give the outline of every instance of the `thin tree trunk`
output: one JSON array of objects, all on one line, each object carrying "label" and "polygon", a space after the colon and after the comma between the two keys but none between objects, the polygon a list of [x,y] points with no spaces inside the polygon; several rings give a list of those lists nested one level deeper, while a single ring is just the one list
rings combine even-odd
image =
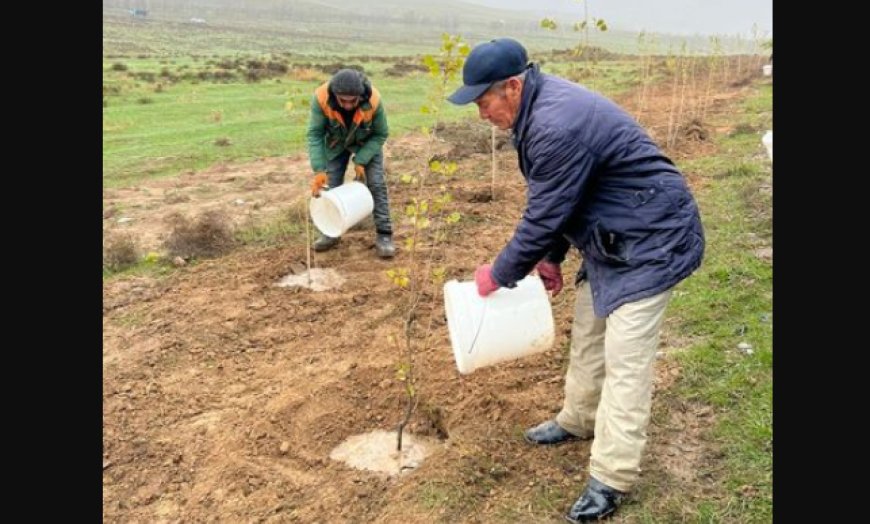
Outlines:
[{"label": "thin tree trunk", "polygon": [[310,207],[309,212],[305,214],[305,220],[307,255],[306,263],[307,265],[307,279],[308,287],[310,288],[312,283],[311,270],[311,253],[312,245],[310,231]]},{"label": "thin tree trunk", "polygon": [[669,109],[669,115],[667,133],[666,145],[668,148],[672,148],[674,131],[673,130],[675,122],[674,121],[676,105],[679,71],[678,59],[675,59],[675,66],[671,102]]}]

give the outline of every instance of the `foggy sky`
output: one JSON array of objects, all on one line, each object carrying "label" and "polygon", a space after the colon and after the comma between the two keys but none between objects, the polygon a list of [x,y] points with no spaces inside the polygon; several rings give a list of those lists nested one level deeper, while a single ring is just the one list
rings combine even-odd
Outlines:
[{"label": "foggy sky", "polygon": [[[611,28],[617,29],[689,35],[697,33],[704,34],[723,34],[749,36],[754,22],[761,34],[771,34],[773,29],[772,0],[588,0],[589,17],[603,18]],[[504,9],[532,11],[537,15],[582,20],[584,8],[583,3],[573,0],[464,0],[471,3]]]}]

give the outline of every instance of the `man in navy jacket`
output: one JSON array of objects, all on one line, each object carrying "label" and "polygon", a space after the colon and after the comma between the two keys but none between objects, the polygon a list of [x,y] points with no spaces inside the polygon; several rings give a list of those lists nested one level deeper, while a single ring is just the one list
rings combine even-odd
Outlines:
[{"label": "man in navy jacket", "polygon": [[485,296],[502,287],[510,288],[535,269],[549,291],[556,295],[564,286],[560,265],[571,245],[580,251],[583,262],[575,281],[577,291],[569,368],[566,375],[564,404],[558,416],[526,431],[526,439],[533,444],[554,444],[578,438],[592,438],[588,485],[565,516],[572,523],[609,517],[637,481],[649,423],[653,368],[663,316],[674,286],[700,266],[705,244],[698,208],[681,174],[633,117],[610,100],[575,83],[540,72],[520,43],[506,37],[477,45],[468,56],[463,69],[463,85],[448,98],[455,104],[477,103],[480,117],[503,130],[511,129],[521,171],[528,185],[526,208],[513,236],[492,264],[481,265],[474,274],[479,294]]}]

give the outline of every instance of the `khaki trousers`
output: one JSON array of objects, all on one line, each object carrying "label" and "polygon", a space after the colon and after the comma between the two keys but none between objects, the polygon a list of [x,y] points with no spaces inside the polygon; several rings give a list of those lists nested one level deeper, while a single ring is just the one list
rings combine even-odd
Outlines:
[{"label": "khaki trousers", "polygon": [[591,449],[590,475],[618,491],[629,492],[640,475],[640,463],[647,439],[647,431],[651,410],[653,368],[663,316],[673,291],[668,290],[655,296],[622,305],[605,318],[594,316],[590,287],[587,281],[582,281],[577,289],[569,366],[566,374],[564,405],[556,420],[565,430],[582,437],[594,437]]}]

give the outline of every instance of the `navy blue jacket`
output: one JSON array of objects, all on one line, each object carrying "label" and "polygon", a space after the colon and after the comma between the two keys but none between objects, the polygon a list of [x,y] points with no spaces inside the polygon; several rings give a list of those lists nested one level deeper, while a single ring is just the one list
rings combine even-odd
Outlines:
[{"label": "navy blue jacket", "polygon": [[520,169],[527,183],[527,206],[512,238],[493,263],[492,276],[501,286],[512,287],[529,273],[542,258],[561,264],[571,244],[580,250],[584,261],[576,280],[587,278],[591,286],[595,315],[603,318],[623,304],[652,296],[672,287],[699,267],[703,256],[705,241],[697,205],[686,184],[683,176],[632,117],[610,100],[569,81],[539,72],[538,65],[530,65],[525,79],[519,112],[513,127],[513,140],[518,152]]}]

